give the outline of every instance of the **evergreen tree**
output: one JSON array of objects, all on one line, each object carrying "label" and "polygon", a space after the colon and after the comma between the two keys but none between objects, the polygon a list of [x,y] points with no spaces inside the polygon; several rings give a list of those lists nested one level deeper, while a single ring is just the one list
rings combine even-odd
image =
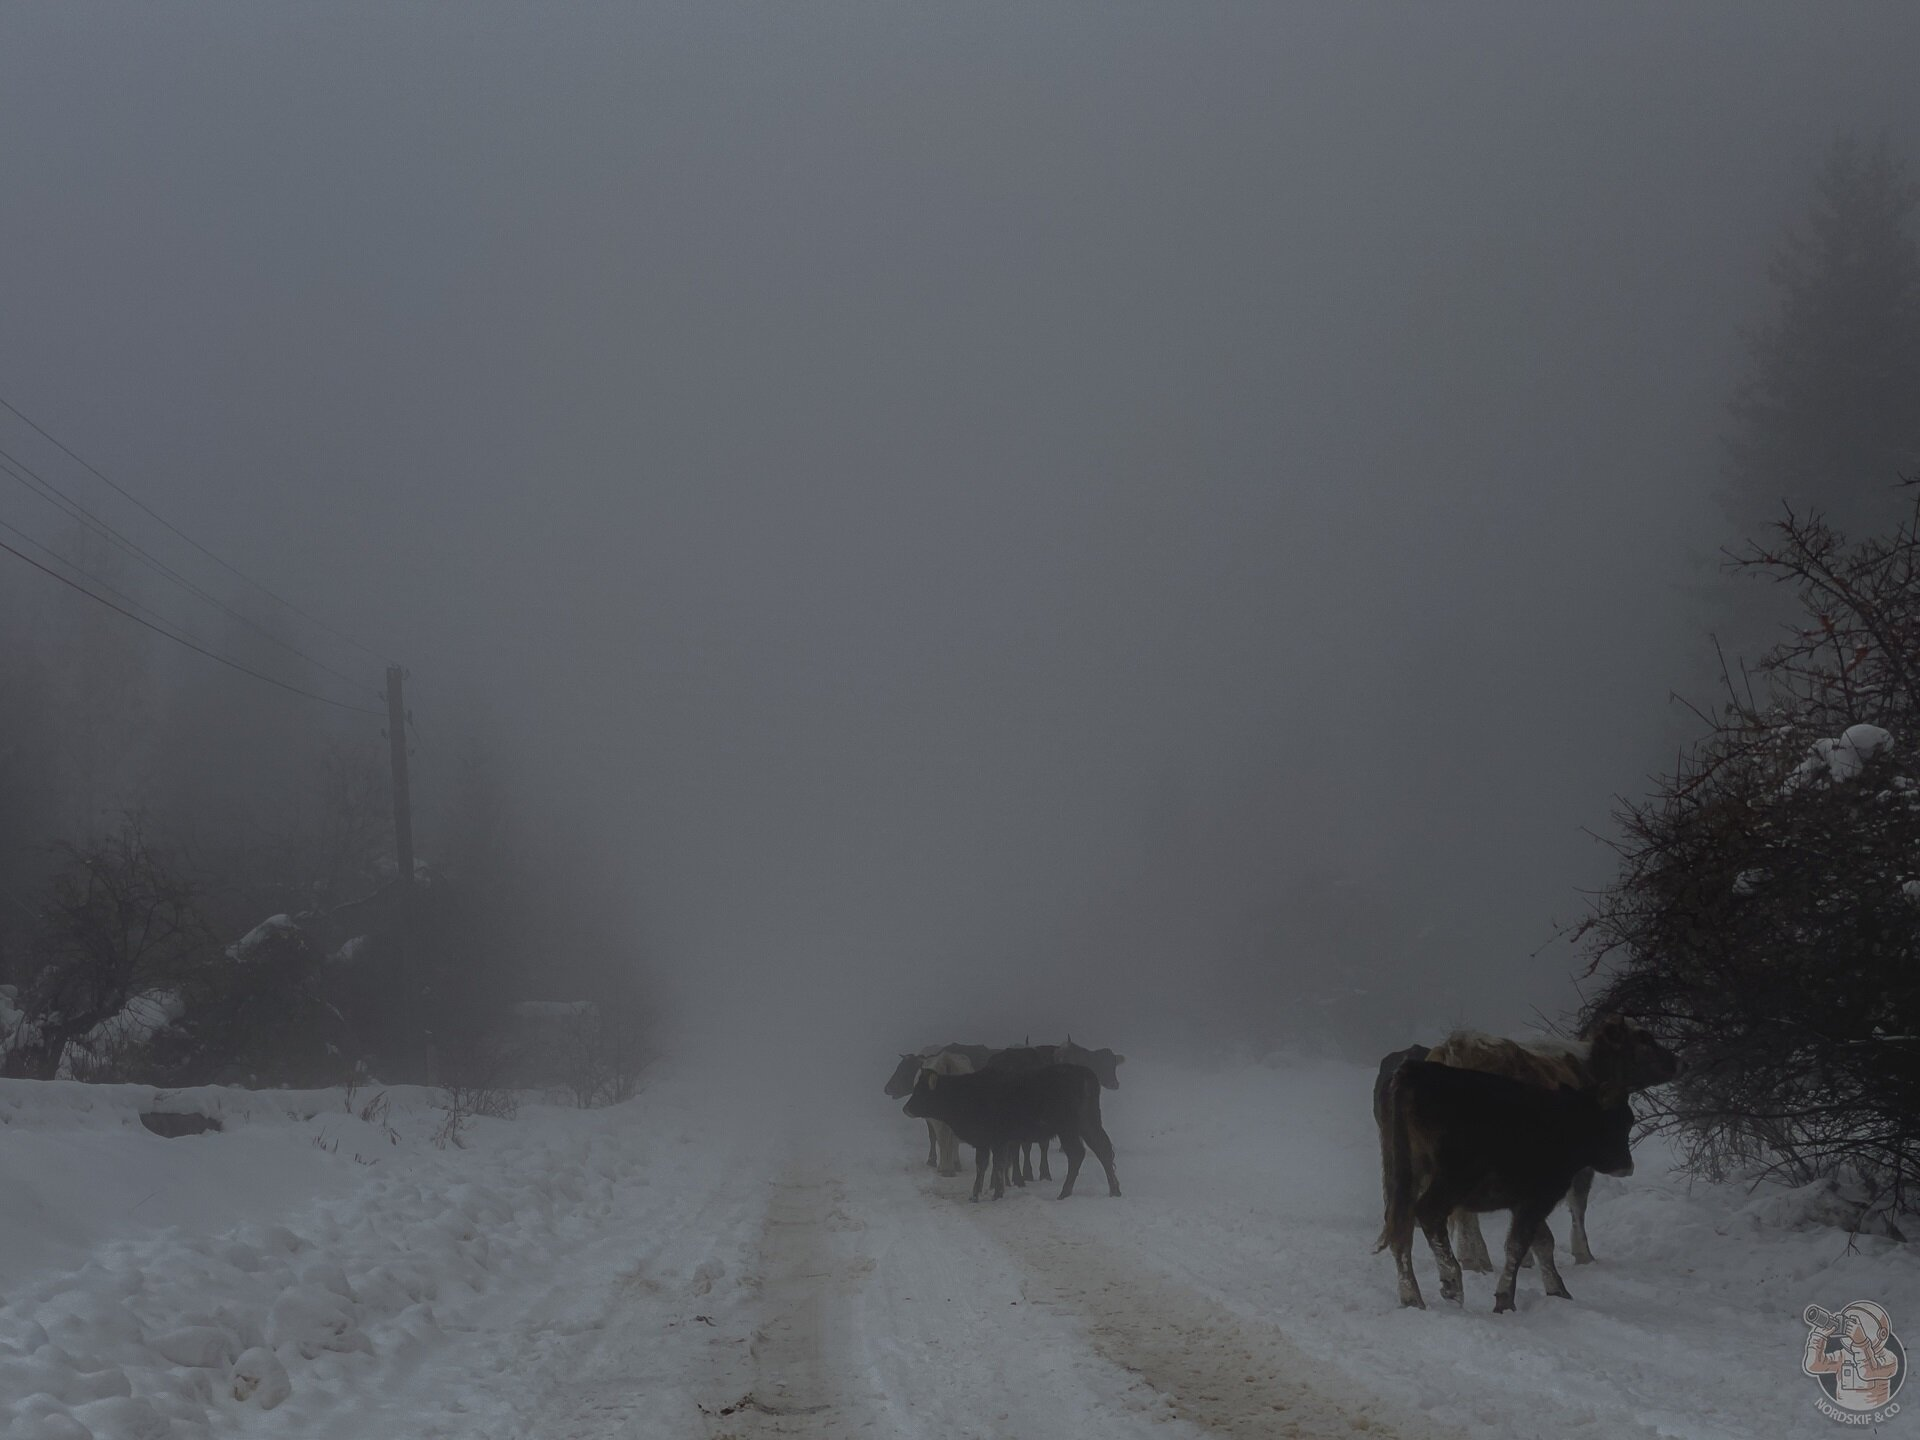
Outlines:
[{"label": "evergreen tree", "polygon": [[1733,402],[1722,503],[1741,532],[1750,536],[1781,517],[1783,503],[1802,515],[1817,511],[1845,530],[1882,530],[1902,509],[1896,482],[1920,469],[1920,252],[1911,225],[1920,190],[1884,135],[1870,146],[1846,136],[1834,144],[1817,175],[1815,203],[1804,227],[1789,234],[1769,270],[1780,301],[1774,319],[1747,335],[1751,367]]}]

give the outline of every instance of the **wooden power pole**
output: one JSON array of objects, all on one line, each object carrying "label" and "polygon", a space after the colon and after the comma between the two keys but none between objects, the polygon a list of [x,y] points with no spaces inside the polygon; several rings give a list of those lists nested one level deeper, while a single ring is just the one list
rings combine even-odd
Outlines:
[{"label": "wooden power pole", "polygon": [[392,774],[395,834],[400,880],[394,916],[403,1041],[419,1080],[430,1083],[434,1069],[433,1044],[422,996],[418,993],[414,949],[414,917],[415,879],[407,748],[407,714],[403,696],[404,669],[396,665],[387,668],[388,728]]},{"label": "wooden power pole", "polygon": [[387,667],[386,684],[393,791],[394,821],[399,872],[403,886],[410,889],[414,880],[414,857],[408,772],[406,711],[403,696],[403,669],[397,665]]}]

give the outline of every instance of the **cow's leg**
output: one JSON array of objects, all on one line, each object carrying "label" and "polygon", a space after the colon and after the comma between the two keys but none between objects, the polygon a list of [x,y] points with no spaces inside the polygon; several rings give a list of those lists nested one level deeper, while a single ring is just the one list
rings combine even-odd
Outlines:
[{"label": "cow's leg", "polygon": [[1411,1256],[1411,1238],[1410,1233],[1405,1244],[1391,1242],[1399,1285],[1399,1302],[1403,1307],[1426,1308],[1413,1267]]},{"label": "cow's leg", "polygon": [[1550,1206],[1543,1207],[1531,1201],[1514,1207],[1505,1247],[1505,1259],[1496,1288],[1494,1313],[1503,1313],[1514,1309],[1517,1275],[1523,1255],[1528,1252]]},{"label": "cow's leg", "polygon": [[941,1176],[950,1177],[959,1174],[958,1139],[950,1126],[942,1121],[939,1126],[938,1146],[939,1156],[938,1172]]},{"label": "cow's leg", "polygon": [[1020,1145],[1020,1160],[1022,1175],[1022,1184],[1035,1179],[1035,1174],[1032,1156],[1032,1146],[1030,1142]]},{"label": "cow's leg", "polygon": [[970,1198],[974,1203],[980,1199],[983,1185],[994,1153],[990,1147],[978,1146],[975,1149],[976,1174]]},{"label": "cow's leg", "polygon": [[1087,1149],[1079,1135],[1071,1131],[1063,1131],[1060,1136],[1061,1146],[1068,1163],[1067,1173],[1058,1198],[1065,1199],[1071,1195]]},{"label": "cow's leg", "polygon": [[1554,1238],[1546,1220],[1542,1219],[1536,1227],[1531,1246],[1531,1253],[1537,1264],[1541,1274],[1546,1295],[1572,1299],[1556,1266],[1554,1254]]},{"label": "cow's leg", "polygon": [[937,1154],[938,1138],[935,1120],[929,1119],[925,1121],[927,1129],[929,1142],[929,1147],[926,1165],[930,1168],[936,1168],[938,1164]]},{"label": "cow's leg", "polygon": [[1451,1215],[1452,1245],[1462,1269],[1483,1273],[1491,1273],[1495,1268],[1489,1254],[1477,1214],[1460,1208]]},{"label": "cow's leg", "polygon": [[1575,1264],[1591,1264],[1595,1259],[1589,1245],[1585,1221],[1588,1200],[1595,1173],[1591,1168],[1581,1170],[1574,1178],[1567,1197],[1571,1223],[1570,1248]]},{"label": "cow's leg", "polygon": [[1112,1142],[1102,1126],[1090,1123],[1084,1131],[1084,1142],[1102,1165],[1109,1187],[1110,1197],[1119,1197],[1121,1192],[1117,1178]]},{"label": "cow's leg", "polygon": [[1451,1195],[1443,1191],[1436,1178],[1414,1203],[1414,1218],[1427,1239],[1440,1274],[1442,1299],[1463,1303],[1464,1289],[1461,1266],[1454,1254],[1448,1236],[1448,1217],[1453,1207]]},{"label": "cow's leg", "polygon": [[1027,1182],[1022,1166],[1023,1145],[1008,1145],[1003,1162],[1004,1177],[1007,1182],[1018,1188],[1024,1188]]},{"label": "cow's leg", "polygon": [[993,1199],[997,1201],[1005,1197],[1008,1164],[1015,1160],[1015,1155],[1007,1146],[995,1146],[994,1153],[992,1190]]},{"label": "cow's leg", "polygon": [[1038,1178],[1043,1181],[1052,1179],[1049,1164],[1049,1152],[1051,1145],[1051,1139],[1042,1139],[1039,1143],[1040,1168]]}]

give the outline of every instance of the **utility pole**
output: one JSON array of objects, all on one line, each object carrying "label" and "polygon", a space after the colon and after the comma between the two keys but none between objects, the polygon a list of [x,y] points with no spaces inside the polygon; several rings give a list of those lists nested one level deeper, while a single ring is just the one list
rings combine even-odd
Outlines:
[{"label": "utility pole", "polygon": [[425,1029],[425,1012],[415,988],[414,919],[415,878],[407,751],[407,717],[403,694],[404,670],[394,664],[386,669],[386,686],[396,846],[400,883],[396,893],[395,921],[396,961],[403,1047],[422,1081],[430,1079],[433,1070],[432,1041]]},{"label": "utility pole", "polygon": [[402,691],[404,671],[397,665],[387,667],[386,682],[397,860],[404,893],[411,890],[414,880],[414,857],[409,788],[406,731],[406,713]]}]

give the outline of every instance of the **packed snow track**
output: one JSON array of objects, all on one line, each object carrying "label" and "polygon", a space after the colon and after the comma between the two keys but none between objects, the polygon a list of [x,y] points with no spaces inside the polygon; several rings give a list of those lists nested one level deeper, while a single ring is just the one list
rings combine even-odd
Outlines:
[{"label": "packed snow track", "polygon": [[[1137,1063],[1105,1106],[1129,1193],[1113,1200],[1097,1185],[1056,1203],[1057,1181],[971,1205],[971,1175],[942,1179],[924,1166],[925,1133],[868,1081],[786,1088],[774,1104],[734,1096],[692,1067],[664,1066],[633,1103],[594,1113],[528,1108],[514,1121],[470,1121],[463,1146],[432,1146],[438,1119],[428,1092],[396,1092],[367,1119],[367,1097],[196,1092],[167,1103],[223,1115],[225,1131],[165,1141],[123,1121],[149,1100],[129,1086],[0,1091],[0,1114],[37,1163],[35,1186],[8,1197],[14,1244],[0,1250],[0,1417],[17,1437],[313,1436],[520,1440],[802,1437],[1148,1437],[1732,1436],[1826,1434],[1798,1368],[1800,1308],[1873,1295],[1896,1316],[1920,1316],[1920,1270],[1902,1247],[1864,1237],[1853,1251],[1794,1195],[1682,1185],[1649,1149],[1634,1181],[1602,1183],[1592,1210],[1599,1265],[1567,1268],[1574,1301],[1549,1301],[1526,1275],[1517,1316],[1492,1316],[1489,1278],[1470,1275],[1466,1309],[1400,1310],[1387,1257],[1371,1254],[1379,1200],[1366,1068],[1329,1062],[1287,1062],[1203,1072]],[[62,1243],[24,1248],[36,1226]]]}]

